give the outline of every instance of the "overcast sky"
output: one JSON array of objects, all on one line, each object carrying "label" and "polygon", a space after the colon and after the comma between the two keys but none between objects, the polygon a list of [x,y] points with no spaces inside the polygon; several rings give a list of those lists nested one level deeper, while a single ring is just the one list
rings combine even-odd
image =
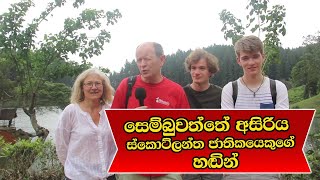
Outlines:
[{"label": "overcast sky", "polygon": [[[230,45],[231,41],[225,40],[221,31],[222,25],[218,15],[223,9],[227,9],[239,18],[246,22],[245,18],[248,12],[244,7],[248,4],[248,0],[148,0],[87,0],[85,8],[94,8],[108,10],[112,10],[118,8],[123,16],[118,23],[106,29],[111,33],[111,42],[105,45],[105,50],[101,55],[90,60],[95,66],[102,66],[108,68],[112,71],[119,71],[124,64],[126,59],[130,61],[135,59],[135,49],[141,42],[150,41],[156,41],[163,45],[165,54],[170,54],[175,53],[178,49],[186,51],[190,49],[206,47],[215,44],[226,44]],[[314,34],[320,30],[320,25],[319,21],[320,13],[320,0],[314,0],[295,1],[291,0],[270,0],[270,4],[280,4],[285,6],[286,10],[286,23],[287,35],[281,39],[282,46],[291,48],[301,46],[303,41],[303,36]],[[79,11],[74,10],[70,4],[65,7],[55,10],[52,17],[40,27],[39,38],[43,37],[44,33],[55,33],[62,29],[63,25],[63,20],[67,17],[76,17]],[[36,6],[28,15],[30,19],[36,15],[45,7],[48,0],[34,0]],[[0,0],[0,13],[4,13],[12,2],[18,2],[15,0]]]}]

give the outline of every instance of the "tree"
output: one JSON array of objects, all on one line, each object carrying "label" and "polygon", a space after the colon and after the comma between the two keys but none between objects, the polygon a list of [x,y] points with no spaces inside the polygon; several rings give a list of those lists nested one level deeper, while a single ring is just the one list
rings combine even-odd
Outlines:
[{"label": "tree", "polygon": [[[275,74],[274,74],[276,66],[274,65],[280,63],[280,45],[281,45],[279,37],[280,35],[285,36],[286,32],[284,18],[286,14],[285,11],[286,10],[283,5],[274,5],[270,10],[268,7],[269,0],[250,0],[246,8],[250,13],[245,17],[248,22],[245,27],[248,28],[252,28],[249,30],[253,33],[258,32],[258,37],[260,37],[261,33],[265,33],[264,45],[265,49],[266,59],[264,64],[263,69],[271,78],[275,78]],[[220,14],[219,12],[220,19],[223,23],[222,31],[224,32],[224,36],[226,40],[231,39],[233,44],[245,34],[245,29],[240,19],[236,18],[233,14],[228,11],[224,9]]]},{"label": "tree", "polygon": [[[237,79],[238,77],[244,75],[240,67],[235,60],[235,55],[233,46],[229,45],[213,45],[203,48],[210,53],[214,54],[219,60],[220,71],[215,74],[213,78],[210,79],[210,82],[222,87],[229,82]],[[184,63],[186,57],[190,54],[191,50],[186,51],[178,50],[177,52],[166,56],[166,62],[162,69],[163,75],[183,86],[191,82],[192,80],[189,73],[185,70]],[[305,47],[300,47],[293,49],[285,49],[280,48],[281,62],[280,66],[276,66],[276,71],[280,72],[277,78],[283,80],[289,80],[291,69],[299,62],[300,58],[305,51]],[[121,80],[129,76],[135,75],[139,74],[138,68],[134,60],[132,62],[126,61],[120,72],[121,73],[114,72],[110,74],[110,80],[113,87],[117,88]]]},{"label": "tree", "polygon": [[[19,96],[24,112],[30,117],[31,123],[37,135],[46,137],[49,131],[38,125],[36,117],[36,112],[35,107],[38,105],[36,100],[40,90],[44,87],[45,82],[49,81],[57,77],[57,74],[71,74],[70,69],[69,57],[70,53],[79,55],[82,59],[82,64],[79,66],[81,70],[88,68],[91,64],[87,62],[87,59],[100,54],[103,49],[104,44],[109,42],[111,37],[109,32],[105,29],[106,26],[115,24],[120,17],[121,19],[121,14],[118,10],[108,11],[92,9],[84,9],[77,18],[67,18],[64,22],[64,28],[59,32],[55,34],[45,34],[43,40],[38,43],[36,41],[38,29],[40,24],[47,20],[55,9],[62,7],[66,4],[67,0],[55,0],[47,5],[46,9],[41,12],[38,16],[25,26],[22,26],[26,19],[26,13],[34,4],[32,0],[22,0],[19,2],[11,5],[7,12],[0,15],[0,44],[1,48],[0,52],[1,56],[15,66],[16,80]],[[100,31],[98,35],[90,40],[85,31],[93,31],[91,30]],[[86,0],[73,0],[73,7],[78,8],[84,4]]]},{"label": "tree", "polygon": [[319,72],[320,66],[320,31],[313,35],[309,35],[305,37],[304,44],[305,46],[306,44],[306,51],[302,57],[302,60],[295,65],[291,73],[292,80],[295,85],[298,86],[305,84],[304,97],[307,98],[317,95],[320,89],[320,76]]},{"label": "tree", "polygon": [[10,79],[10,70],[13,69],[8,60],[1,58],[0,59],[0,85],[1,83],[0,90],[0,109],[3,107],[4,103],[5,102],[10,100],[13,99],[14,95],[15,95],[12,90],[13,88],[14,90],[14,86],[15,82]]}]

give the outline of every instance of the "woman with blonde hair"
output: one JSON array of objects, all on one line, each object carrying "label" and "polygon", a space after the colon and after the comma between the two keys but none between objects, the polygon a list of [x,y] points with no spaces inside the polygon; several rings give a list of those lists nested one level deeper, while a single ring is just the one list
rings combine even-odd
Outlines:
[{"label": "woman with blonde hair", "polygon": [[113,89],[107,76],[99,70],[94,68],[83,71],[77,78],[73,86],[70,101],[71,103],[62,112],[55,135],[56,147],[58,157],[64,168],[66,179],[92,180],[109,179],[107,180],[115,179],[114,175],[108,174],[107,172],[116,152],[116,147],[108,119],[107,118],[104,110],[110,108],[113,98]]}]

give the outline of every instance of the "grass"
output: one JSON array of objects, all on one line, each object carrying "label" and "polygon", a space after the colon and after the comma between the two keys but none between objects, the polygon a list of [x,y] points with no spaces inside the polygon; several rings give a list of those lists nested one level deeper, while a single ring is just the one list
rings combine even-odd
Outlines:
[{"label": "grass", "polygon": [[312,97],[290,105],[290,108],[295,109],[316,109],[317,111],[315,117],[320,118],[320,94],[317,95]]},{"label": "grass", "polygon": [[292,89],[288,90],[289,98],[289,103],[292,104],[299,102],[304,100],[303,95],[305,86],[298,86],[300,87],[290,88]]},{"label": "grass", "polygon": [[313,122],[311,126],[311,132],[319,132],[320,130],[320,94],[319,94],[315,96],[296,103],[290,105],[290,109],[316,109],[316,114],[315,114]]},{"label": "grass", "polygon": [[316,109],[316,113],[311,127],[311,132],[316,132],[320,131],[320,94],[317,95],[307,99],[303,99],[304,86],[300,86],[300,87],[293,88],[288,91],[289,95],[290,105],[290,109]]},{"label": "grass", "polygon": [[305,86],[298,86],[300,87],[291,88],[288,92],[289,97],[290,109],[316,109],[317,111],[315,117],[320,118],[320,94],[319,94],[308,99],[304,99],[303,96]]}]

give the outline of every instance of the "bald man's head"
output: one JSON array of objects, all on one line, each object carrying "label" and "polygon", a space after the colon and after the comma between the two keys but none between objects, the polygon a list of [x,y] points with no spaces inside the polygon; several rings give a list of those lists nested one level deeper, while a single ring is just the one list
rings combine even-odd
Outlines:
[{"label": "bald man's head", "polygon": [[156,42],[143,42],[145,43],[141,43],[136,49],[137,50],[142,47],[148,46],[152,46],[154,50],[156,56],[159,57],[165,54],[164,53],[162,46],[158,43]]}]

